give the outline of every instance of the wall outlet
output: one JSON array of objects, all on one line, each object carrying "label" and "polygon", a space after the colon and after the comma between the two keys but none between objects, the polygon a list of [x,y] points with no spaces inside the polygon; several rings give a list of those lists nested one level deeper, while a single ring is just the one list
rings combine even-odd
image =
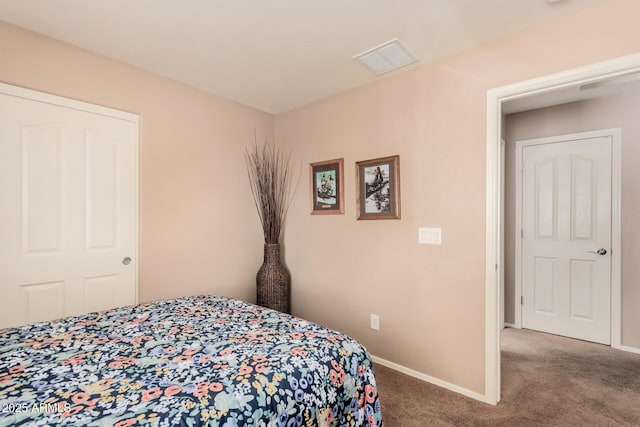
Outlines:
[{"label": "wall outlet", "polygon": [[370,317],[370,328],[375,330],[379,330],[379,316],[376,314],[371,314]]}]

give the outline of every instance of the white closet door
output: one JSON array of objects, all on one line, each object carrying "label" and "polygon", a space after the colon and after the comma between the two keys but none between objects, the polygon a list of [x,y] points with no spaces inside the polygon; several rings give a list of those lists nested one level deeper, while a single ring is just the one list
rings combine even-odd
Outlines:
[{"label": "white closet door", "polygon": [[[0,98],[0,328],[15,326],[135,303],[137,296],[136,260],[137,234],[137,122],[4,93]],[[123,261],[127,256],[133,260],[127,266]]]},{"label": "white closet door", "polygon": [[595,137],[523,147],[524,170],[523,177],[523,274],[522,278],[523,302],[522,317],[523,327],[610,345],[611,295],[611,185],[612,181],[611,166],[612,145],[610,137]]}]

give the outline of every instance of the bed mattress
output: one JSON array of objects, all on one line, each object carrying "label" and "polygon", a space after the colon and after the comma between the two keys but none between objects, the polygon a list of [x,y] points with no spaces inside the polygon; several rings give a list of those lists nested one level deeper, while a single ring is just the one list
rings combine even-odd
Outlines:
[{"label": "bed mattress", "polygon": [[193,296],[177,299],[160,301],[8,329],[0,330],[0,425],[59,426],[287,426],[382,426],[381,410],[371,359],[365,348],[352,338],[305,320],[237,300],[216,296]]}]

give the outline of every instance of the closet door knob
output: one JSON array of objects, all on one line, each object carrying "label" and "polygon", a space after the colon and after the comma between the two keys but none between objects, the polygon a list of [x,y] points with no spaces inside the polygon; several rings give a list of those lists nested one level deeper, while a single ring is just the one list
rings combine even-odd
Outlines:
[{"label": "closet door knob", "polygon": [[602,256],[606,254],[607,254],[607,250],[603,248],[601,248],[596,251],[588,251],[589,253],[593,253]]}]

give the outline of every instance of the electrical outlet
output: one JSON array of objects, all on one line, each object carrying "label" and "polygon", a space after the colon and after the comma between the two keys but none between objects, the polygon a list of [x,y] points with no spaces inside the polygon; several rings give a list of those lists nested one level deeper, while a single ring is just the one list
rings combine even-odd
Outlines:
[{"label": "electrical outlet", "polygon": [[371,329],[378,330],[380,329],[379,322],[379,316],[376,314],[371,314],[370,317],[370,325]]}]

